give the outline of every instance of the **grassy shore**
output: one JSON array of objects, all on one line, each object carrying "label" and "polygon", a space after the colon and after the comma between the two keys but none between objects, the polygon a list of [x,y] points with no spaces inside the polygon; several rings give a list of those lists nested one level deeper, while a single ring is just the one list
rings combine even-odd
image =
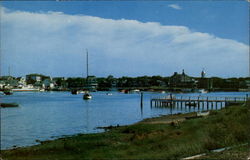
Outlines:
[{"label": "grassy shore", "polygon": [[[57,140],[41,142],[41,144],[34,146],[2,151],[1,154],[2,158],[10,160],[13,159],[17,160],[20,159],[61,159],[113,159],[178,159],[204,153],[208,154],[203,158],[223,159],[227,157],[229,158],[233,156],[227,156],[231,153],[238,158],[245,159],[249,152],[250,132],[250,107],[249,103],[242,106],[231,106],[225,109],[218,111],[211,111],[209,116],[201,117],[196,117],[194,113],[183,114],[147,119],[133,125],[117,127],[111,129],[104,133],[90,134],[82,134],[70,137],[57,139]],[[210,150],[237,145],[249,143],[248,145],[234,148],[220,153],[211,153]]]}]

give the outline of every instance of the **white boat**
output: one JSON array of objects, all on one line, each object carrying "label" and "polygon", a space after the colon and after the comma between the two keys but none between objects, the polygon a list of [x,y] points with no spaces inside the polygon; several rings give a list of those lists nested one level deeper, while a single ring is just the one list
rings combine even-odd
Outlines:
[{"label": "white boat", "polygon": [[208,91],[204,89],[200,89],[199,92],[200,93],[204,93],[202,94],[207,93],[208,93]]}]

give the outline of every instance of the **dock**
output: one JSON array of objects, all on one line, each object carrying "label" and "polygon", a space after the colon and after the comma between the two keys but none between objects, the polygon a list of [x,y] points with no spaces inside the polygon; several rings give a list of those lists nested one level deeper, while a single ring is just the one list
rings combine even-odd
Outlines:
[{"label": "dock", "polygon": [[194,108],[200,110],[207,110],[220,109],[226,107],[230,105],[238,104],[242,104],[246,102],[249,97],[247,95],[244,97],[223,97],[203,96],[177,96],[170,94],[170,95],[152,98],[150,104],[151,104],[151,108],[154,107],[166,107],[182,109],[185,108]]}]

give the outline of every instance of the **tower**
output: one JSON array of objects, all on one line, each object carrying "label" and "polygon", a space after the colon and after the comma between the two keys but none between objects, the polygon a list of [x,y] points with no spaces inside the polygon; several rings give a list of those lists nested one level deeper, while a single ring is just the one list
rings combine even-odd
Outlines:
[{"label": "tower", "polygon": [[201,78],[205,78],[205,74],[206,74],[204,70],[204,68],[201,73]]}]

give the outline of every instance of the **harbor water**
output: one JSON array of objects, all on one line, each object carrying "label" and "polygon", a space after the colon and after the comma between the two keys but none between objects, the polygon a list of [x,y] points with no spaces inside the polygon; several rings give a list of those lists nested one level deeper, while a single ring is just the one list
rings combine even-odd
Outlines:
[{"label": "harbor water", "polygon": [[[11,108],[1,108],[1,149],[9,149],[15,147],[28,146],[38,144],[39,141],[54,139],[64,136],[82,133],[93,133],[102,132],[102,129],[97,129],[97,127],[123,125],[127,125],[132,124],[146,118],[155,117],[157,116],[177,113],[190,112],[194,111],[194,109],[188,110],[174,109],[170,111],[170,108],[150,108],[150,99],[155,96],[164,96],[165,94],[150,92],[144,92],[143,97],[143,106],[141,106],[141,94],[136,93],[128,94],[117,92],[92,92],[93,99],[89,100],[83,100],[83,94],[73,95],[69,92],[14,92],[14,94],[9,96],[5,95],[1,95],[1,102],[10,103],[15,103],[19,104],[19,107]],[[229,96],[246,96],[247,92],[212,92],[201,95],[222,97]],[[197,96],[199,93],[181,94],[187,96]]]}]

